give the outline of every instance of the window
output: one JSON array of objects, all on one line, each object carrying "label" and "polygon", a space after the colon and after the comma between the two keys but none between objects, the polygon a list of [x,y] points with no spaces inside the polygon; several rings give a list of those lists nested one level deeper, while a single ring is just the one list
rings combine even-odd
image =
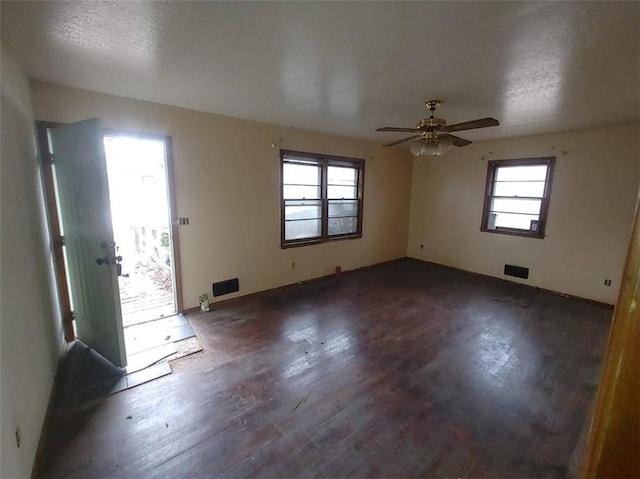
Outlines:
[{"label": "window", "polygon": [[363,184],[364,180],[364,160],[338,157],[332,157],[309,153],[281,150],[281,208],[282,212],[281,227],[281,247],[287,247],[324,242],[337,239],[358,238],[362,236]]},{"label": "window", "polygon": [[546,224],[553,169],[555,157],[535,158],[489,161],[488,168],[481,231],[508,234],[539,238],[543,238]]}]

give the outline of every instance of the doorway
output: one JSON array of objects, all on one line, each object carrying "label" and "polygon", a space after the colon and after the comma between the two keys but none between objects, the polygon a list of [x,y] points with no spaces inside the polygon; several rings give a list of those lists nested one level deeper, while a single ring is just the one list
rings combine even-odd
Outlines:
[{"label": "doorway", "polygon": [[175,261],[172,242],[169,185],[167,162],[167,147],[165,139],[108,134],[104,138],[104,142],[114,240],[116,244],[116,254],[121,257],[121,272],[118,278],[122,318],[124,328],[170,316],[178,312],[177,306]]},{"label": "doorway", "polygon": [[[181,288],[177,221],[171,221],[177,214],[173,184],[170,136],[139,136],[103,130],[99,119],[92,119],[70,124],[37,121],[38,141],[52,237],[52,243],[65,339],[69,342],[79,339],[116,366],[123,367],[133,359],[133,354],[152,347],[151,340],[188,337],[184,317],[178,314],[183,310]],[[122,309],[124,309],[127,329],[123,321]],[[120,301],[120,290],[125,293]],[[115,191],[112,198],[109,189]]]}]

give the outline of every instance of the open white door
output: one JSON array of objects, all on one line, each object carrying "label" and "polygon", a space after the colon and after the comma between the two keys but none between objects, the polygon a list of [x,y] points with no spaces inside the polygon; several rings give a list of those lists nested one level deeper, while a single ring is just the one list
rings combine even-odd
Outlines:
[{"label": "open white door", "polygon": [[60,215],[63,231],[68,276],[78,337],[86,344],[117,366],[126,367],[126,358],[118,284],[118,274],[110,206],[102,127],[99,119],[91,119],[76,123],[51,129],[50,134],[56,178]]}]

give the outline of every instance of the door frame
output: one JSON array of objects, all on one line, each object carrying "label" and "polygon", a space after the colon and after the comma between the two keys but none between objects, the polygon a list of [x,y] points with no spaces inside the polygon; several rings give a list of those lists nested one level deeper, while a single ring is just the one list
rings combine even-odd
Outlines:
[{"label": "door frame", "polygon": [[53,173],[53,158],[47,130],[65,124],[45,121],[36,121],[36,127],[38,154],[42,165],[43,179],[47,208],[47,214],[51,232],[55,271],[65,341],[70,342],[76,339],[73,324],[74,317],[72,312],[63,250],[64,239],[61,233]]},{"label": "door frame", "polygon": [[[53,172],[53,158],[48,133],[49,129],[65,125],[65,123],[38,120],[35,122],[38,152],[42,167],[43,179],[49,224],[51,232],[55,271],[65,340],[70,343],[76,339],[73,324],[74,316],[72,312],[63,252],[64,238],[61,233]],[[130,133],[119,130],[106,129],[102,132],[106,136],[118,136],[163,141],[165,145],[166,178],[169,197],[169,218],[171,234],[173,268],[174,272],[174,290],[177,314],[184,312],[179,251],[179,240],[173,163],[172,146],[171,136]]]}]

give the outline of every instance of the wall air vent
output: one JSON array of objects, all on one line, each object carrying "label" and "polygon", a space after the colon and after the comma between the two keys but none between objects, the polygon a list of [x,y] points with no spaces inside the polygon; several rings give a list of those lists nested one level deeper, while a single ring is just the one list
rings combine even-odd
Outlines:
[{"label": "wall air vent", "polygon": [[505,264],[504,269],[504,274],[510,276],[528,279],[529,275],[529,268],[518,266]]},{"label": "wall air vent", "polygon": [[215,297],[239,291],[239,281],[237,277],[232,279],[226,280],[218,282],[212,284],[213,296]]}]

